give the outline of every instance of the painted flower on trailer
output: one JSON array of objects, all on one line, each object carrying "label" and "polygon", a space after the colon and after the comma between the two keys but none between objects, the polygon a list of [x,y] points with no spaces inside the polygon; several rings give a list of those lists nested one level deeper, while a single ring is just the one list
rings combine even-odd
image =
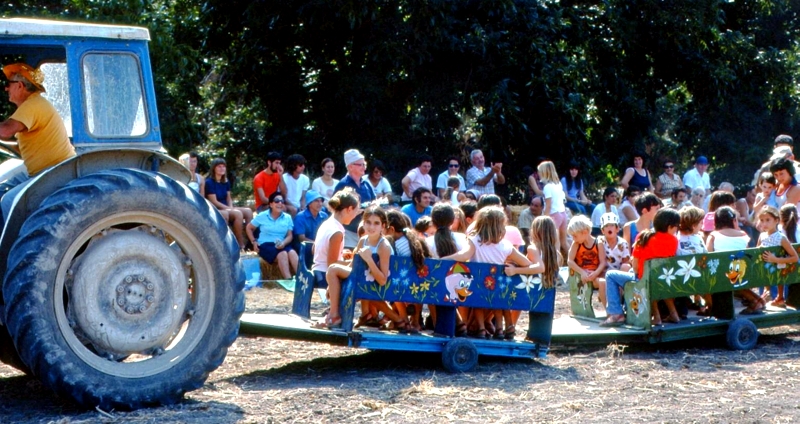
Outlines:
[{"label": "painted flower on trailer", "polygon": [[411,289],[411,291],[412,295],[416,295],[418,292],[420,287],[415,283],[416,284],[412,284]]},{"label": "painted flower on trailer", "polygon": [[709,261],[708,260],[708,265],[710,272],[711,275],[715,275],[718,267],[719,265],[719,259],[714,259]]},{"label": "painted flower on trailer", "polygon": [[521,282],[515,286],[518,289],[525,289],[529,293],[532,288],[536,288],[541,285],[541,278],[537,276],[521,275]]},{"label": "painted flower on trailer", "polygon": [[662,268],[663,274],[657,278],[665,281],[668,286],[671,286],[671,281],[677,278],[674,274],[674,268],[670,268],[668,271],[666,268]]},{"label": "painted flower on trailer", "polygon": [[408,272],[409,272],[408,268],[402,268],[399,270],[399,274],[400,278],[405,278],[408,276]]},{"label": "painted flower on trailer", "polygon": [[495,285],[496,281],[494,277],[490,276],[487,276],[484,281],[484,285],[487,289],[491,291],[495,289]]},{"label": "painted flower on trailer", "polygon": [[427,265],[423,265],[422,267],[417,270],[417,274],[420,278],[424,278],[428,276],[429,272],[429,269]]},{"label": "painted flower on trailer", "polygon": [[684,260],[680,260],[676,263],[681,267],[675,274],[679,276],[684,276],[683,281],[685,285],[692,276],[696,278],[701,276],[700,272],[694,269],[696,264],[695,258],[693,256],[688,263]]}]

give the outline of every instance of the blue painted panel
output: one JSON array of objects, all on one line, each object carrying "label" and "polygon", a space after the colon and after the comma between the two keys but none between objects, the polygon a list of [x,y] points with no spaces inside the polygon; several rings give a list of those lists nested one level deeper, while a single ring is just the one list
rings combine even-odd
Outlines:
[{"label": "blue painted panel", "polygon": [[544,289],[538,276],[506,276],[502,265],[469,262],[465,263],[432,259],[427,259],[425,267],[417,271],[411,258],[392,256],[390,262],[390,275],[385,285],[381,286],[374,281],[361,257],[354,258],[353,270],[350,279],[355,286],[355,295],[357,299],[397,301],[450,306],[462,306],[480,308],[521,310],[546,313],[552,313],[554,308],[555,288]]}]

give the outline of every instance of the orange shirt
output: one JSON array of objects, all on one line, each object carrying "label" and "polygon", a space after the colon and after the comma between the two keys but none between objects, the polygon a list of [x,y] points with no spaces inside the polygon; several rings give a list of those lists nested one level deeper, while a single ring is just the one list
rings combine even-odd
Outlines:
[{"label": "orange shirt", "polygon": [[263,170],[255,176],[253,183],[255,202],[256,208],[260,207],[262,203],[258,194],[258,188],[262,189],[264,193],[264,196],[268,198],[271,194],[278,190],[281,179],[281,175],[275,172],[268,174]]},{"label": "orange shirt", "polygon": [[644,262],[649,259],[671,257],[676,255],[678,247],[678,238],[671,234],[666,233],[656,232],[649,240],[646,246],[642,248],[635,245],[632,255],[638,260],[637,271],[637,276],[640,280],[643,274]]}]

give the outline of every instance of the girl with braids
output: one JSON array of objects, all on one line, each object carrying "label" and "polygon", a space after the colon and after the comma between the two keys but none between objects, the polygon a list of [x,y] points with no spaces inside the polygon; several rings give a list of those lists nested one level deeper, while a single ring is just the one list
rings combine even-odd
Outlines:
[{"label": "girl with braids", "polygon": [[[387,211],[388,226],[386,233],[390,240],[395,250],[395,255],[400,256],[411,257],[418,270],[425,266],[425,259],[431,256],[423,237],[419,235],[412,227],[410,218],[399,210],[394,209]],[[414,310],[411,316],[411,324],[410,328],[417,331],[421,329],[420,323],[421,309],[421,305],[416,305],[412,308],[407,308],[408,304],[400,302],[395,302],[393,306],[400,316],[405,317],[409,315],[409,309]],[[435,309],[431,309],[431,319],[435,319]]]},{"label": "girl with braids", "polygon": [[[607,319],[599,324],[604,327],[622,326],[626,320],[622,310],[620,293],[626,283],[642,278],[645,261],[656,258],[665,258],[675,256],[678,248],[678,240],[676,236],[680,223],[680,215],[675,209],[660,209],[656,214],[653,221],[654,228],[643,231],[636,239],[633,251],[632,265],[637,273],[609,270],[606,274]],[[680,318],[676,310],[672,298],[664,300],[669,312],[669,317],[664,320],[670,322],[679,322]],[[651,309],[653,326],[662,324],[657,302],[653,302]]]},{"label": "girl with braids", "polygon": [[[796,207],[790,204],[782,206],[781,211],[769,205],[763,206],[758,215],[759,223],[760,227],[763,231],[759,237],[757,246],[764,247],[781,246],[788,255],[785,257],[778,257],[772,252],[763,252],[762,257],[764,262],[777,264],[778,269],[785,268],[788,263],[797,263],[798,259],[798,255],[792,246],[792,240],[786,235],[791,234],[791,238],[795,238],[795,232],[797,225]],[[785,307],[784,290],[784,285],[778,285],[776,298],[769,305],[782,308]],[[780,221],[786,234],[778,230]]]}]

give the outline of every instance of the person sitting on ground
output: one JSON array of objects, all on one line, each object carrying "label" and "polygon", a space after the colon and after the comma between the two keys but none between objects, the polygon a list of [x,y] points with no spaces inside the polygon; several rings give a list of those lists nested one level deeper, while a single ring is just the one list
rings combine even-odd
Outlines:
[{"label": "person sitting on ground", "polygon": [[335,171],[335,164],[332,158],[324,158],[321,163],[321,167],[322,175],[312,181],[311,188],[313,190],[320,194],[326,201],[330,199],[334,192],[334,189],[339,180],[332,177]]},{"label": "person sitting on ground", "polygon": [[641,190],[638,186],[630,185],[624,191],[622,201],[618,209],[618,214],[620,218],[620,225],[623,226],[629,222],[634,221],[640,217],[635,207],[635,201],[641,195]]},{"label": "person sitting on ground", "polygon": [[586,217],[582,215],[577,215],[572,217],[568,225],[568,232],[572,237],[573,241],[570,247],[567,262],[570,269],[579,276],[581,284],[591,284],[594,288],[599,290],[599,301],[605,306],[605,281],[600,279],[606,267],[605,249],[599,248],[599,244],[595,238],[591,235],[592,225],[590,220]]},{"label": "person sitting on ground", "polygon": [[[675,235],[680,223],[680,215],[676,210],[666,208],[657,211],[653,220],[653,229],[647,229],[638,237],[634,246],[632,265],[636,272],[626,272],[610,270],[606,273],[607,318],[599,325],[605,327],[622,326],[626,320],[623,312],[620,294],[626,283],[642,279],[644,268],[644,264],[647,260],[657,258],[666,258],[675,256],[678,246],[678,240]],[[680,319],[672,299],[664,299],[670,314],[664,321],[674,323],[679,323]],[[661,325],[662,321],[657,302],[652,302],[652,314],[651,325]]]},{"label": "person sitting on ground", "polygon": [[637,220],[626,223],[623,229],[623,238],[627,241],[629,245],[633,245],[638,235],[646,230],[650,229],[653,223],[654,216],[661,207],[661,202],[659,198],[652,193],[645,193],[636,198],[636,209],[639,216]]},{"label": "person sitting on ground", "polygon": [[366,175],[365,181],[372,187],[377,199],[386,199],[385,203],[389,203],[393,194],[391,184],[385,177],[386,173],[386,168],[382,161],[376,159],[372,162]]},{"label": "person sitting on ground", "polygon": [[688,199],[688,193],[685,187],[674,188],[667,205],[664,206],[680,211],[684,207],[692,205]]},{"label": "person sitting on ground", "polygon": [[316,237],[317,232],[322,223],[328,218],[328,213],[324,206],[326,199],[314,190],[309,190],[306,194],[306,209],[298,214],[294,219],[294,226],[293,233],[295,242],[293,246],[298,253],[302,242],[313,242]]},{"label": "person sitting on ground", "polygon": [[411,204],[406,205],[401,208],[402,212],[409,216],[413,225],[423,216],[429,216],[431,212],[432,194],[430,189],[425,187],[419,187],[412,193],[413,200]]},{"label": "person sitting on ground", "polygon": [[467,190],[466,182],[463,177],[459,174],[460,164],[459,158],[455,156],[452,156],[447,159],[448,164],[448,168],[437,176],[437,180],[436,187],[439,198],[444,199],[448,199],[445,196],[445,192],[449,186],[449,178],[458,178],[459,184],[454,190],[458,192],[463,192]]},{"label": "person sitting on ground", "polygon": [[286,193],[287,189],[282,178],[283,171],[281,155],[276,152],[269,152],[267,156],[265,169],[260,172],[254,177],[253,184],[256,211],[261,212],[269,207],[269,196],[276,191]]},{"label": "person sitting on ground", "polygon": [[[70,142],[65,124],[53,105],[40,94],[45,92],[43,72],[24,63],[15,63],[3,66],[3,72],[8,81],[5,89],[8,93],[10,102],[16,106],[15,112],[7,119],[0,123],[0,140],[4,140],[2,144],[20,154],[22,162],[3,175],[5,179],[0,186],[0,195],[2,195],[2,217],[7,218],[16,197],[28,183],[32,177],[47,169],[76,156],[75,150]],[[15,138],[17,143],[7,143]]]},{"label": "person sitting on ground", "polygon": [[652,183],[651,175],[645,167],[645,153],[633,153],[633,167],[627,168],[624,174],[620,184],[623,188],[627,188],[631,185],[635,185],[644,191],[654,192],[655,189]]},{"label": "person sitting on ground", "polygon": [[306,159],[301,155],[297,154],[293,154],[287,157],[286,166],[286,171],[283,175],[283,182],[287,189],[284,195],[286,210],[292,217],[296,217],[297,213],[304,210],[306,206],[305,201],[305,195],[310,187],[310,183],[309,178],[304,174],[306,163]]},{"label": "person sitting on ground", "polygon": [[705,212],[705,198],[706,190],[700,186],[696,188],[692,189],[691,193],[690,202],[693,206],[703,209]]},{"label": "person sitting on ground", "polygon": [[530,245],[530,228],[535,218],[543,215],[544,198],[540,196],[536,195],[529,200],[529,207],[520,212],[517,224],[517,228],[520,230],[525,246]]},{"label": "person sitting on ground", "polygon": [[245,207],[238,207],[234,205],[231,195],[231,184],[228,179],[226,161],[220,157],[212,160],[210,169],[205,182],[206,196],[207,200],[218,209],[223,217],[231,228],[238,242],[240,249],[245,250],[245,245],[244,227],[252,221],[253,217],[253,211]]},{"label": "person sitting on ground", "polygon": [[564,192],[566,196],[566,206],[575,213],[591,216],[595,207],[585,193],[584,181],[579,177],[580,167],[578,163],[574,160],[569,163],[569,171],[560,181]]},{"label": "person sitting on ground", "polygon": [[179,161],[189,170],[192,175],[187,185],[191,188],[199,193],[204,197],[205,187],[205,179],[197,172],[198,160],[198,154],[193,151],[191,152],[182,154],[179,158]]},{"label": "person sitting on ground", "polygon": [[614,213],[618,218],[616,222],[619,223],[619,212],[616,205],[618,197],[618,193],[616,189],[612,187],[607,187],[603,193],[603,202],[596,206],[592,212],[591,219],[593,227],[597,228],[601,228],[601,217],[608,213]]},{"label": "person sitting on ground", "polygon": [[711,192],[711,187],[709,173],[707,172],[709,165],[708,159],[704,156],[698,156],[695,161],[693,168],[690,169],[684,174],[683,179],[684,186],[692,190],[696,188],[702,188],[707,192]]},{"label": "person sitting on ground", "polygon": [[[285,200],[281,193],[275,192],[270,195],[269,202],[269,209],[257,215],[246,227],[247,236],[253,246],[254,251],[269,264],[277,263],[280,271],[285,280],[291,279],[297,270],[298,260],[297,252],[292,248],[293,232],[294,225],[291,216],[285,212]],[[260,231],[256,242],[254,232],[257,227]]]},{"label": "person sitting on ground", "polygon": [[655,183],[655,194],[663,199],[669,199],[674,192],[675,189],[681,188],[685,188],[684,184],[679,175],[674,173],[674,162],[670,160],[664,162],[664,171],[657,179]]},{"label": "person sitting on ground", "polygon": [[[403,191],[401,198],[402,202],[410,202],[417,189],[425,187],[432,196],[432,180],[430,174],[432,159],[429,155],[422,155],[418,162],[418,167],[410,170],[402,180],[401,183]],[[412,216],[412,222],[415,222],[414,218]]]}]

